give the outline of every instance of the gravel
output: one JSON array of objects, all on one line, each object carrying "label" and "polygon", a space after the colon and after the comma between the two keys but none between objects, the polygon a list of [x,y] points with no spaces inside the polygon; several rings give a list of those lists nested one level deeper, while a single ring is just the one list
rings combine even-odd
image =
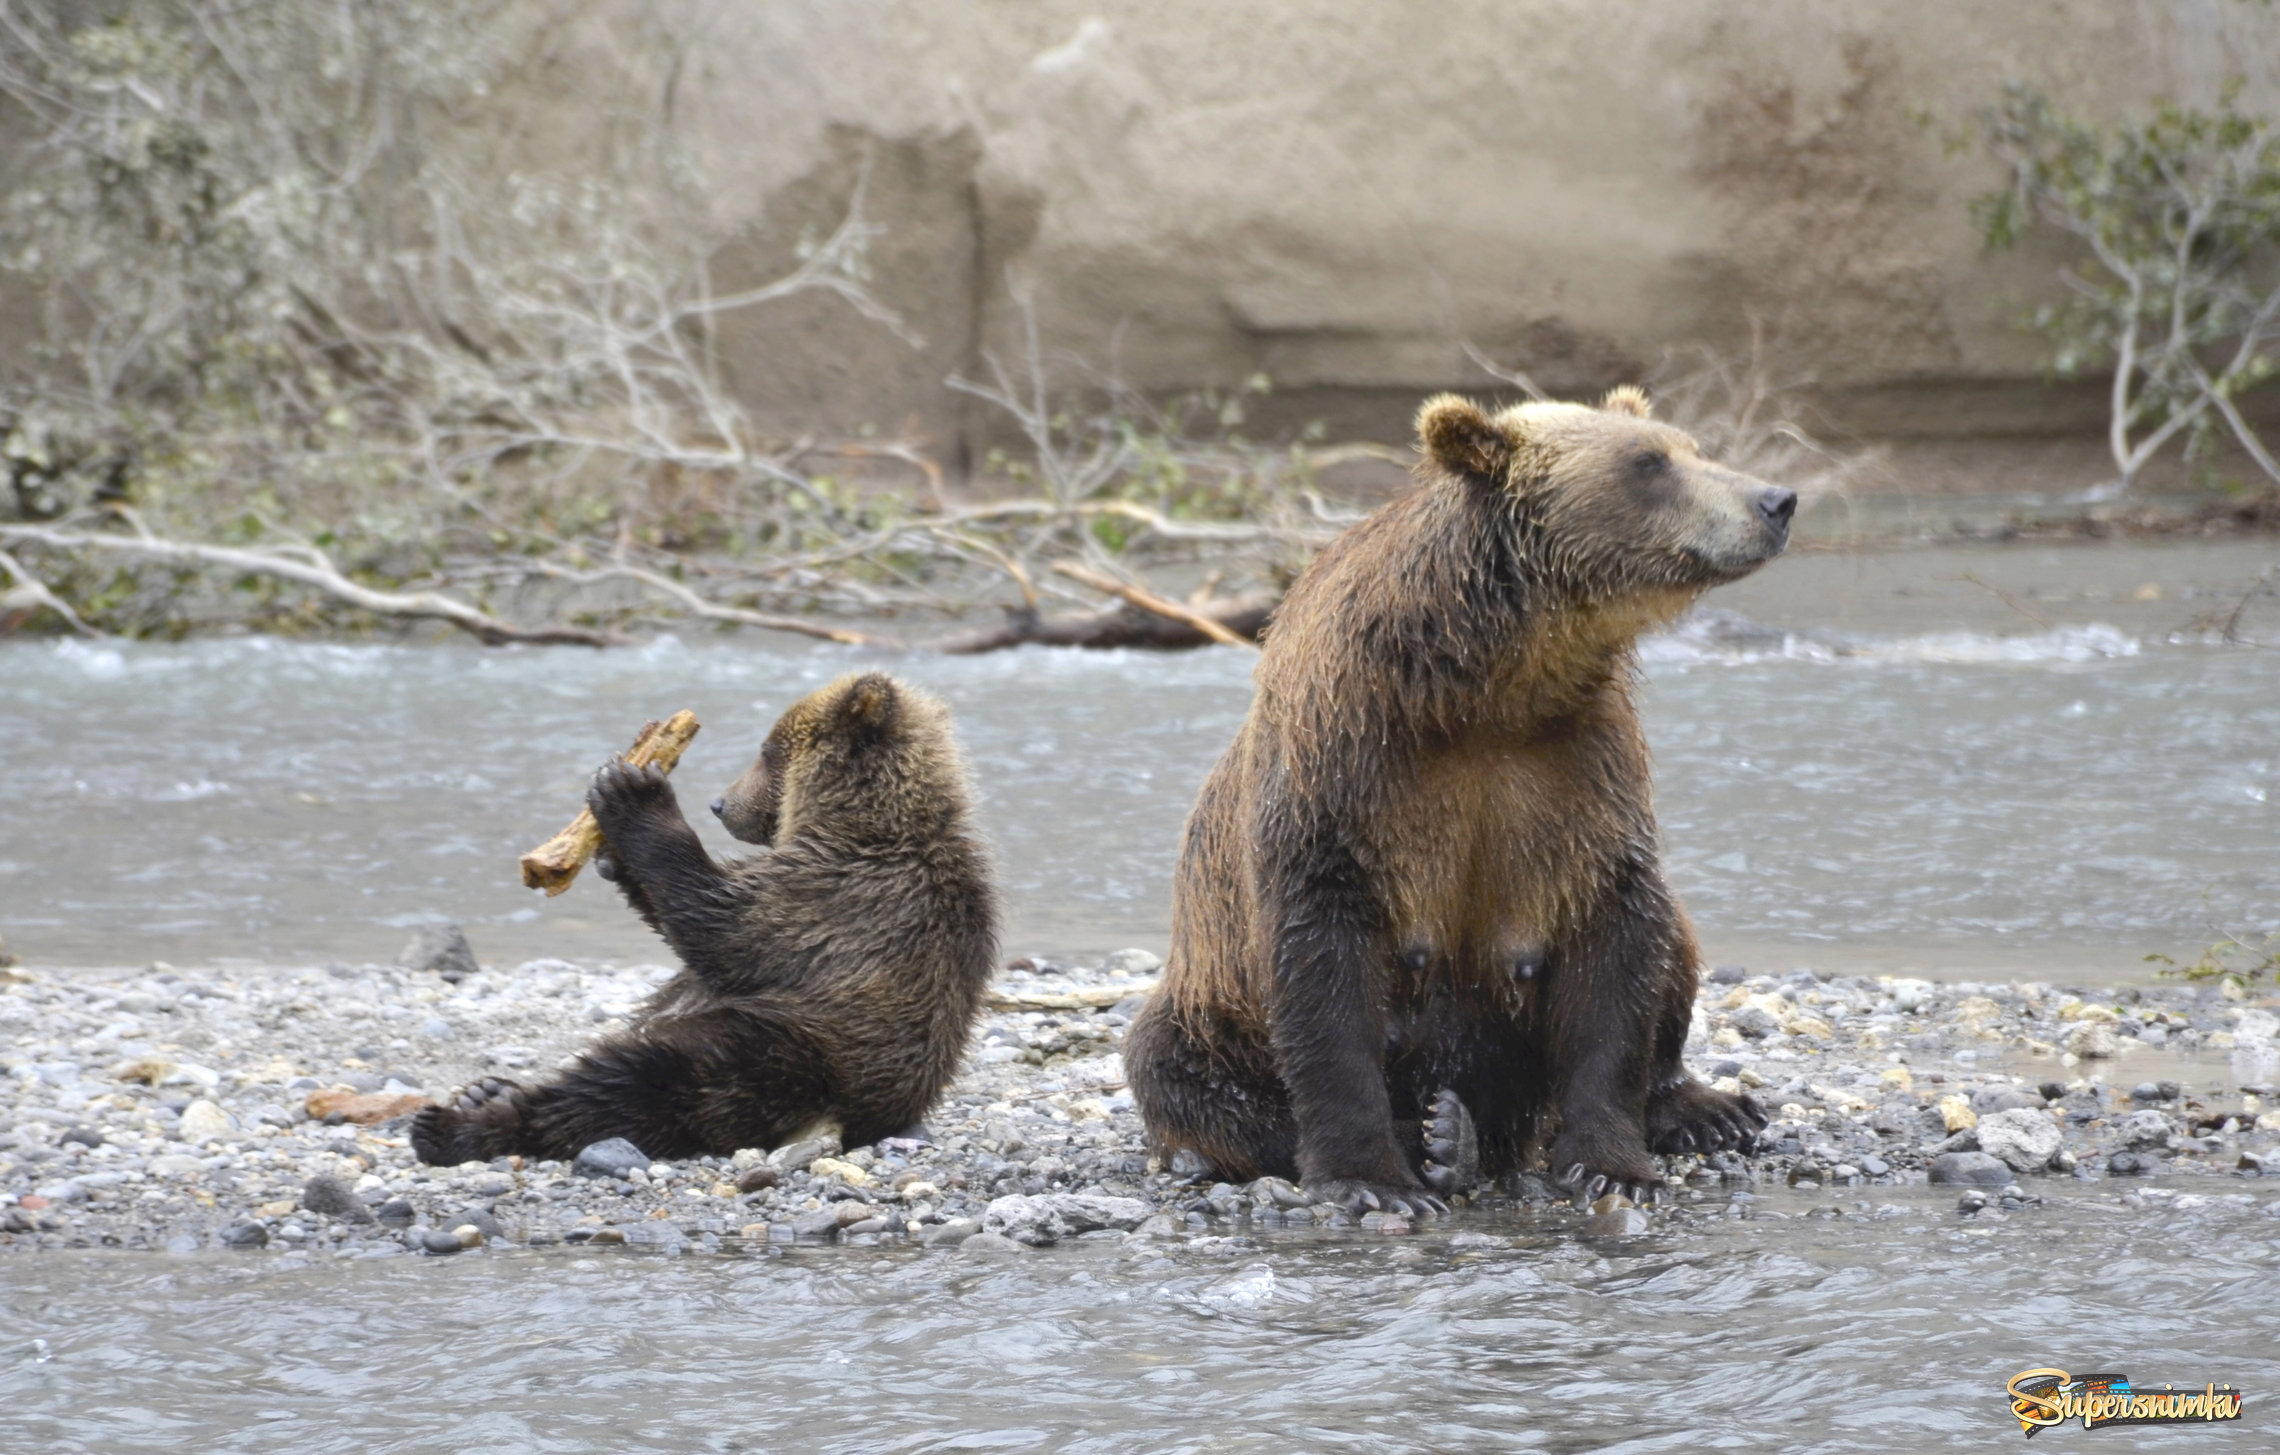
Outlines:
[{"label": "gravel", "polygon": [[[1078,1241],[1173,1236],[1241,1243],[1243,1229],[1327,1227],[1398,1236],[1401,1219],[1354,1219],[1273,1178],[1235,1186],[1192,1159],[1159,1168],[1148,1156],[1117,1048],[1154,955],[1131,950],[1091,968],[1018,961],[996,988],[1041,1004],[987,1015],[965,1069],[919,1135],[849,1149],[822,1135],[788,1147],[661,1163],[621,1140],[586,1148],[574,1164],[508,1158],[449,1169],[419,1166],[405,1142],[407,1114],[481,1075],[541,1077],[594,1033],[616,1030],[669,969],[543,961],[487,969],[458,962],[115,971],[0,970],[0,1249],[106,1246],[182,1252],[223,1247],[271,1258],[437,1256],[516,1246],[636,1247],[650,1253],[894,1242],[1002,1253]],[[1987,1216],[2033,1211],[2036,1199],[1999,1190],[2058,1177],[2119,1180],[2109,1195],[2148,1201],[2176,1178],[2251,1178],[2280,1169],[2280,1115],[2265,1108],[2278,1019],[2268,1008],[2181,986],[2071,992],[2046,984],[1956,984],[1798,972],[1778,977],[1724,966],[1705,983],[1687,1053],[1698,1073],[1756,1097],[1772,1119],[1756,1149],[1665,1162],[1686,1198],[1727,1197],[1726,1216],[1753,1216],[1749,1188],[1904,1186],[1962,1167]],[[1554,1208],[1563,1200],[1526,1175],[1496,1194]],[[1608,1232],[1636,1230],[1619,1206],[1589,1213]],[[1075,1010],[1046,999],[1075,991],[1104,1004]]]}]

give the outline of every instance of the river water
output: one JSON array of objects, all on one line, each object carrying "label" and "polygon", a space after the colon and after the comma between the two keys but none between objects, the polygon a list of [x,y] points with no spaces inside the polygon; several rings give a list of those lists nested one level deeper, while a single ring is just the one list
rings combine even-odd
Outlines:
[{"label": "river water", "polygon": [[1804,1195],[1766,1195],[1752,1219],[1662,1217],[1653,1236],[1604,1243],[1519,1219],[1493,1230],[1395,1240],[1326,1233],[1268,1235],[1242,1251],[1129,1254],[1113,1241],[1008,1259],[918,1249],[796,1251],[787,1257],[538,1254],[323,1264],[259,1257],[59,1254],[1,1264],[0,1427],[10,1451],[429,1452],[821,1451],[1224,1452],[1359,1451],[1942,1451],[2015,1445],[2002,1387],[2030,1367],[2130,1375],[2140,1388],[2230,1383],[2249,1392],[2240,1423],[2175,1430],[2038,1431],[2052,1448],[2270,1451],[2280,1368],[2280,1221],[2231,1201],[2131,1214],[2068,1200],[1997,1225],[1958,1225],[1947,1198],[1918,1187],[1843,1218],[1808,1217]]},{"label": "river water", "polygon": [[[0,789],[0,937],[42,963],[387,960],[424,921],[457,920],[486,961],[655,959],[658,948],[607,887],[589,879],[551,902],[519,887],[514,860],[576,811],[586,775],[648,718],[692,707],[706,726],[676,780],[717,852],[735,851],[700,806],[743,768],[777,711],[838,673],[877,664],[931,687],[953,706],[1007,890],[1007,952],[1073,957],[1166,940],[1170,871],[1191,794],[1246,710],[1250,654],[1233,650],[1170,655],[1025,651],[966,659],[694,636],[616,652],[310,644],[254,638],[171,645],[0,645],[0,741],[12,746]],[[2280,652],[2170,638],[2200,614],[2225,611],[2274,555],[2268,545],[1939,550],[1797,557],[1710,599],[1707,612],[1647,646],[1644,701],[1670,869],[1714,960],[1782,971],[1801,966],[2103,981],[2140,973],[2146,953],[2194,954],[2217,933],[2280,927]],[[2280,602],[2243,623],[2280,640]]]},{"label": "river water", "polygon": [[[1947,1193],[1911,1186],[1838,1196],[1764,1187],[1752,1218],[1725,1217],[1722,1190],[1636,1239],[1599,1242],[1562,1213],[1471,1212],[1405,1240],[1321,1231],[1149,1251],[1091,1242],[999,1261],[916,1247],[667,1257],[537,1250],[443,1260],[65,1253],[0,1260],[0,1451],[653,1451],[1948,1450],[2016,1441],[2002,1382],[2033,1366],[2250,1391],[2242,1423],[2178,1431],[2040,1432],[2043,1444],[2270,1451],[2280,1371],[2280,1204],[2263,1181],[2192,1179],[2125,1207],[2107,1186],[2042,1179],[2049,1207],[1961,1224]],[[1164,941],[1169,870],[1187,798],[1245,711],[1247,656],[1020,653],[961,661],[695,636],[616,653],[230,641],[0,646],[0,934],[37,966],[387,959],[420,922],[458,920],[487,961],[661,957],[604,885],[541,902],[515,885],[514,859],[575,809],[585,774],[647,717],[692,707],[708,726],[676,776],[693,806],[738,771],[778,709],[836,673],[878,663],[942,693],[956,711],[1008,892],[1008,951],[1071,957]],[[1711,599],[1711,610],[1647,646],[1643,695],[1671,873],[1718,962],[2109,983],[2145,974],[2140,958],[2280,925],[2280,652],[2219,644],[2198,617],[2227,614],[2273,557],[2268,544],[1976,548],[1797,557]],[[2280,640],[2280,609],[2252,607],[2238,629]]]}]

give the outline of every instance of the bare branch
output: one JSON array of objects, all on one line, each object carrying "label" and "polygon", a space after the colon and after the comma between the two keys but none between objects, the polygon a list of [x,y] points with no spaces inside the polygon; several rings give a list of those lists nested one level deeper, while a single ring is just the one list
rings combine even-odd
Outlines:
[{"label": "bare branch", "polygon": [[489,644],[568,644],[605,647],[628,640],[618,633],[573,626],[519,627],[452,598],[430,592],[402,593],[379,591],[344,577],[318,552],[314,561],[301,558],[310,553],[306,548],[291,553],[170,541],[143,533],[130,537],[58,530],[42,526],[0,525],[0,541],[35,544],[63,552],[92,551],[135,556],[168,564],[218,568],[283,579],[317,589],[353,607],[385,617],[441,620]]}]

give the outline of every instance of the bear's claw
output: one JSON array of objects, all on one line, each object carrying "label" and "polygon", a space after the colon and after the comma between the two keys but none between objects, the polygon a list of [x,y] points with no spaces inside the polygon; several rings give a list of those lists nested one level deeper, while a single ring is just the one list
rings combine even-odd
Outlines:
[{"label": "bear's claw", "polygon": [[508,1135],[521,1122],[521,1084],[499,1077],[486,1077],[462,1087],[447,1104],[428,1105],[414,1117],[407,1136],[417,1159],[429,1165],[451,1166],[468,1161],[483,1161],[501,1153]]},{"label": "bear's claw", "polygon": [[1438,1093],[1424,1122],[1425,1160],[1420,1172],[1423,1179],[1437,1194],[1452,1195],[1466,1191],[1478,1182],[1480,1174],[1477,1133],[1471,1116],[1455,1093],[1445,1089]]},{"label": "bear's claw", "polygon": [[631,811],[672,793],[667,775],[653,766],[628,764],[623,758],[613,758],[598,769],[591,779],[587,796],[588,807],[607,830],[608,820],[617,814]]},{"label": "bear's claw", "polygon": [[1700,1154],[1729,1149],[1747,1149],[1768,1122],[1765,1113],[1751,1097],[1716,1090],[1688,1076],[1651,1094],[1645,1116],[1649,1149],[1662,1155]]},{"label": "bear's claw", "polygon": [[1447,1215],[1448,1204],[1433,1193],[1421,1188],[1370,1182],[1358,1179],[1331,1179],[1306,1185],[1302,1190],[1313,1203],[1330,1203],[1356,1214],[1380,1211],[1420,1221]]},{"label": "bear's claw", "polygon": [[1554,1180],[1554,1185],[1572,1192],[1586,1204],[1610,1193],[1617,1194],[1642,1207],[1656,1205],[1666,1200],[1669,1195],[1668,1186],[1658,1178],[1651,1180],[1613,1178],[1600,1174],[1586,1175],[1588,1170],[1582,1163],[1570,1165],[1563,1175]]}]

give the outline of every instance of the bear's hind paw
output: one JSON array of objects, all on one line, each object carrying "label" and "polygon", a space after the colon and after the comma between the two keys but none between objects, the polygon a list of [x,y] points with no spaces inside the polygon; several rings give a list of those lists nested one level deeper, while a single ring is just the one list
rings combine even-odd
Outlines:
[{"label": "bear's hind paw", "polygon": [[427,1106],[414,1117],[409,1130],[409,1142],[418,1160],[429,1165],[450,1166],[469,1161],[485,1161],[502,1154],[521,1120],[521,1085],[501,1078],[487,1077],[462,1088],[449,1104]]},{"label": "bear's hind paw", "polygon": [[1477,1133],[1470,1114],[1455,1093],[1445,1089],[1436,1095],[1423,1127],[1425,1158],[1421,1171],[1422,1179],[1436,1192],[1446,1196],[1467,1191],[1479,1182],[1480,1170]]}]

